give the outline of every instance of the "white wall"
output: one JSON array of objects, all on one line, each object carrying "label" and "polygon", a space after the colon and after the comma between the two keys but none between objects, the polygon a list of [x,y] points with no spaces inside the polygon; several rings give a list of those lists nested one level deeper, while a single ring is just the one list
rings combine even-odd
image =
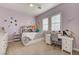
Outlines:
[{"label": "white wall", "polygon": [[[68,29],[75,33],[74,47],[75,48],[79,49],[79,4],[74,3],[70,4],[72,3],[67,4],[69,3],[64,3],[66,4],[61,4],[49,10],[42,14],[37,16],[38,18],[37,17],[38,21],[37,19],[36,21],[39,26],[40,29],[42,30],[42,19],[48,17],[49,19],[49,32],[51,28],[51,16],[61,13],[61,22],[62,20],[61,27],[62,25],[61,30],[65,30]],[[40,23],[38,23],[38,22],[39,22]],[[39,25],[39,24],[40,24],[41,25]]]},{"label": "white wall", "polygon": [[[20,27],[20,26],[25,25],[27,26],[32,24],[32,22],[34,18],[25,14],[12,10],[8,10],[10,9],[0,7],[0,27],[4,26],[5,27],[7,32],[9,32],[9,36],[10,34],[9,38],[13,32],[17,31]],[[9,28],[8,25],[9,24],[11,19],[10,18],[11,16],[15,18],[17,21],[18,26],[11,25]],[[4,22],[5,19],[9,20],[7,21],[9,22]]]}]

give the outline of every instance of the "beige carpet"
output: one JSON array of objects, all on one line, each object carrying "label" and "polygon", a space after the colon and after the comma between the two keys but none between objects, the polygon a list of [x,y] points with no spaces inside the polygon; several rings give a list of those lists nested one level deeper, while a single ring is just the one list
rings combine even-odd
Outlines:
[{"label": "beige carpet", "polygon": [[7,51],[8,56],[9,55],[70,55],[67,53],[62,51],[60,48],[53,45],[52,46],[48,45],[43,41],[42,41],[35,43],[32,44],[28,46],[23,46],[21,42],[19,41],[17,42],[13,42],[9,43]]}]

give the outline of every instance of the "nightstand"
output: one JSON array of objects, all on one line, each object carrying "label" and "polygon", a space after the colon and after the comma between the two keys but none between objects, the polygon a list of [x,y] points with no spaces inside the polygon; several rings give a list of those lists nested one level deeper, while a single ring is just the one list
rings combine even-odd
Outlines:
[{"label": "nightstand", "polygon": [[14,41],[22,40],[21,39],[21,34],[19,33],[15,33],[13,36]]}]

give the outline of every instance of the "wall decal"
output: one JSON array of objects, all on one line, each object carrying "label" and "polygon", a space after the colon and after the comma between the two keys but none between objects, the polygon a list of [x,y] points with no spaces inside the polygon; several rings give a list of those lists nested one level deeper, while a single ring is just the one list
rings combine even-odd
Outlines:
[{"label": "wall decal", "polygon": [[3,21],[8,23],[8,27],[12,27],[13,25],[13,27],[18,25],[17,22],[17,20],[13,17],[9,17],[9,19],[3,19],[5,20]]},{"label": "wall decal", "polygon": [[12,23],[12,22],[13,21],[9,22]]},{"label": "wall decal", "polygon": [[6,18],[4,21],[5,22],[7,22]]},{"label": "wall decal", "polygon": [[13,17],[10,17],[10,19],[13,19]]},{"label": "wall decal", "polygon": [[15,21],[16,22],[17,22],[16,18]]},{"label": "wall decal", "polygon": [[14,25],[17,26],[17,24]]},{"label": "wall decal", "polygon": [[[17,26],[17,21],[14,17],[10,17],[10,20],[13,20],[9,22],[11,23],[10,26],[13,22],[14,26]],[[16,23],[16,24],[15,25],[15,23]]]}]

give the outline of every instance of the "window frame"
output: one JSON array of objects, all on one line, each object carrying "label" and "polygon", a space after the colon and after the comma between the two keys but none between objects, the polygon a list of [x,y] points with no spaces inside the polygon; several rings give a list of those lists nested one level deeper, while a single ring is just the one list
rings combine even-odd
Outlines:
[{"label": "window frame", "polygon": [[[46,17],[48,18],[44,18],[42,20],[42,29],[43,31],[48,31],[49,22],[48,19],[50,18]],[[47,21],[47,24],[44,24],[43,22],[45,20],[47,19],[48,23]],[[46,26],[47,25],[47,29],[45,30],[44,29],[44,25]]]},{"label": "window frame", "polygon": [[[51,18],[51,31],[60,31],[61,29],[61,13],[58,13],[58,14],[52,15]],[[52,22],[52,18],[55,16],[59,16],[58,15],[60,16],[60,22],[53,22],[55,23]],[[55,24],[56,24],[56,23],[60,25],[60,29],[58,30],[53,30],[52,28],[52,24]]]}]

